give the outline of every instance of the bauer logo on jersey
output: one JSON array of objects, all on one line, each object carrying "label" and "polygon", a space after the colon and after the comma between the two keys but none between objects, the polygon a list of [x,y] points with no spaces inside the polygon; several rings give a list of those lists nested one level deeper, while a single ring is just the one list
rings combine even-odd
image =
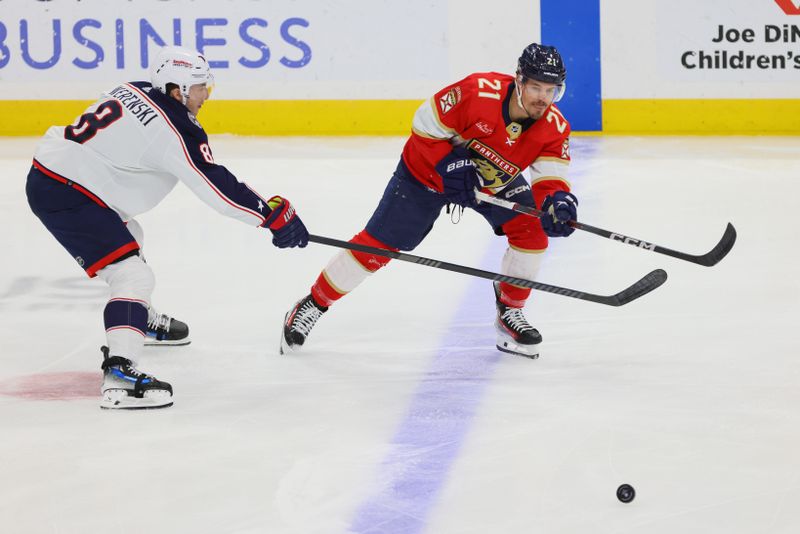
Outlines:
[{"label": "bauer logo on jersey", "polygon": [[472,140],[468,146],[471,152],[480,157],[472,158],[481,175],[485,187],[492,189],[502,187],[516,177],[520,173],[520,168],[504,159],[490,147],[476,140]]},{"label": "bauer logo on jersey", "polygon": [[456,105],[460,101],[461,97],[461,91],[460,87],[455,87],[440,97],[439,102],[440,107],[442,114],[446,113]]},{"label": "bauer logo on jersey", "polygon": [[566,138],[563,143],[562,148],[562,156],[561,154],[562,159],[570,159],[569,146],[569,138]]}]

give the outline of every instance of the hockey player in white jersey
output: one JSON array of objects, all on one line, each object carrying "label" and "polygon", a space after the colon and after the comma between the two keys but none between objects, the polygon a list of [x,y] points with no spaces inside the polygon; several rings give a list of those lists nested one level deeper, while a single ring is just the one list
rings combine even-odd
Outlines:
[{"label": "hockey player in white jersey", "polygon": [[150,82],[122,83],[101,96],[71,127],[51,126],[37,147],[25,190],[33,212],[90,277],[98,276],[111,287],[110,299],[103,310],[108,347],[102,347],[104,376],[101,407],[112,409],[160,408],[172,405],[172,386],[137,370],[135,362],[145,343],[187,344],[188,326],[153,310],[150,305],[155,276],[141,255],[142,232],[134,217],[155,207],[180,181],[216,211],[252,226],[271,229],[275,247],[306,247],[309,234],[289,201],[277,195],[265,200],[221,165],[216,164],[205,132],[196,117],[213,88],[213,77],[205,57],[183,47],[164,47],[153,65]]}]

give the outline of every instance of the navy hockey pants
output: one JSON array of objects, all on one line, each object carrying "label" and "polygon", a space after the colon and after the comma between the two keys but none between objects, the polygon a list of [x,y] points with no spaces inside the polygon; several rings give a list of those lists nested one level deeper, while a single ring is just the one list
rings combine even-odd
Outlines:
[{"label": "navy hockey pants", "polygon": [[118,214],[107,206],[103,201],[78,184],[57,174],[35,161],[27,177],[26,191],[29,204],[33,212],[56,239],[72,256],[90,277],[94,277],[99,270],[112,263],[138,253],[139,245],[128,230]]},{"label": "navy hockey pants", "polygon": [[[366,230],[369,234],[386,245],[402,250],[410,251],[417,247],[431,230],[442,209],[447,203],[445,196],[424,186],[411,175],[405,164],[401,159],[383,194],[378,206],[367,224]],[[482,203],[473,209],[484,217],[497,235],[504,235],[503,225],[518,215],[512,211],[498,206]],[[504,199],[535,208],[530,186],[520,173],[500,194]]]}]

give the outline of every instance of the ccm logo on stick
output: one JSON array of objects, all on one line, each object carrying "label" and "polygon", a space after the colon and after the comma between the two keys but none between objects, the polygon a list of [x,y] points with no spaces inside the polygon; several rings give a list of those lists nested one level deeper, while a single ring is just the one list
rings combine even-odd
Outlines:
[{"label": "ccm logo on stick", "polygon": [[517,194],[531,189],[528,185],[523,185],[517,187],[512,190],[505,193],[504,194],[505,198],[507,199],[512,197]]},{"label": "ccm logo on stick", "polygon": [[627,244],[635,245],[641,248],[653,251],[655,250],[655,245],[642,241],[625,236],[620,234],[612,233],[610,237],[613,240],[621,241]]}]

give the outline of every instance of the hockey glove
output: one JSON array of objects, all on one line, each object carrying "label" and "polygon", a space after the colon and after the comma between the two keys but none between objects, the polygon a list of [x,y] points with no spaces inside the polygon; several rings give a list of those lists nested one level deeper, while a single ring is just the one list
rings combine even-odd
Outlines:
[{"label": "hockey glove", "polygon": [[471,160],[467,149],[461,146],[455,146],[451,152],[439,161],[435,168],[437,173],[442,177],[443,181],[444,194],[449,202],[467,207],[474,207],[478,204],[474,192],[482,186],[475,165]]},{"label": "hockey glove", "polygon": [[546,234],[551,237],[566,237],[573,233],[575,229],[567,225],[568,221],[577,219],[577,210],[578,200],[573,194],[563,191],[557,191],[550,195],[546,196],[542,204],[542,210],[544,213],[540,220],[543,229]]},{"label": "hockey glove", "polygon": [[279,248],[299,247],[304,248],[308,243],[309,233],[289,201],[279,196],[274,196],[266,202],[272,211],[263,225],[271,230],[273,234],[272,244]]}]

